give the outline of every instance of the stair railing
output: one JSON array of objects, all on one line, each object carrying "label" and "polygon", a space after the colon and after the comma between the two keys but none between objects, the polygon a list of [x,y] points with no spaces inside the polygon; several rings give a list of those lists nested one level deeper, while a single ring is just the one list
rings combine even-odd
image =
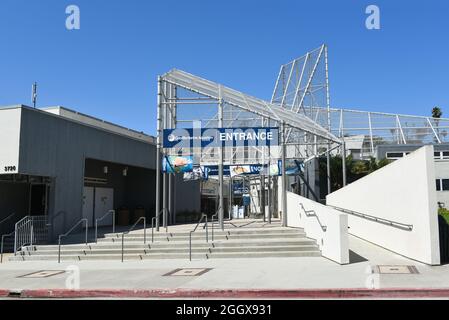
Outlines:
[{"label": "stair railing", "polygon": [[[154,241],[154,233],[155,221],[157,221],[159,216],[166,210],[167,211],[167,215],[169,214],[169,210],[165,208],[166,209],[161,209],[158,214],[151,219],[152,233],[152,244]],[[166,225],[165,230],[166,228],[166,233],[168,233],[168,225]]]},{"label": "stair railing", "polygon": [[14,233],[15,235],[15,231],[12,232],[8,234],[5,234],[1,236],[1,247],[0,251],[1,249],[0,258],[0,263],[3,263],[4,244],[4,239],[13,235]]},{"label": "stair railing", "polygon": [[18,250],[27,245],[31,245],[48,241],[48,229],[47,216],[26,216],[18,221],[15,225],[14,253],[16,254]]},{"label": "stair railing", "polygon": [[[215,221],[218,221],[218,217],[220,210],[221,207],[220,206],[214,215],[213,214],[211,218],[212,228],[212,241],[214,241],[214,229]],[[217,220],[214,219],[214,217],[217,217]]]},{"label": "stair railing", "polygon": [[103,220],[107,217],[112,214],[112,227],[113,231],[111,232],[115,233],[115,210],[109,210],[105,215],[100,218],[96,219],[95,222],[95,243],[97,243],[98,235],[98,222]]},{"label": "stair railing", "polygon": [[206,242],[208,242],[208,224],[207,215],[203,213],[200,219],[193,230],[189,232],[189,259],[191,262],[192,250],[192,234],[196,231],[198,227],[202,222],[205,217],[206,236]]},{"label": "stair railing", "polygon": [[15,211],[14,213],[12,213],[2,220],[0,222],[0,228],[1,226],[1,225],[16,215]]},{"label": "stair railing", "polygon": [[131,228],[127,231],[122,233],[122,240],[121,245],[122,243],[121,250],[121,261],[124,262],[124,241],[125,235],[130,233],[138,224],[141,220],[143,220],[144,232],[144,244],[146,244],[146,218],[144,217],[140,217]]},{"label": "stair railing", "polygon": [[301,202],[300,205],[305,213],[307,217],[315,217],[318,222],[320,226],[324,233],[325,232],[327,231],[327,226],[323,225],[320,220],[318,216],[314,210],[307,210],[305,209],[303,204]]},{"label": "stair railing", "polygon": [[60,263],[61,251],[61,240],[66,237],[77,227],[84,222],[85,222],[85,243],[87,246],[88,242],[88,220],[87,218],[83,218],[74,225],[69,231],[64,234],[59,235],[58,240],[58,263]]}]

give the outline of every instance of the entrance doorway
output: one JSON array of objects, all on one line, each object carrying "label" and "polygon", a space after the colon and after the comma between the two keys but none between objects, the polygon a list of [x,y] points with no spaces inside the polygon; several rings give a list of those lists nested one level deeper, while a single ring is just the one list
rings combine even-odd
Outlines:
[{"label": "entrance doorway", "polygon": [[48,197],[49,191],[48,193],[49,186],[46,184],[30,184],[29,209],[29,216],[40,216],[47,215],[48,211]]},{"label": "entrance doorway", "polygon": [[[105,214],[114,209],[114,188],[93,187],[89,187],[85,186],[83,193],[83,218],[88,218],[88,225],[94,225],[96,219],[103,217]],[[98,226],[108,226],[112,225],[112,216],[108,216],[103,220],[98,223]]]}]

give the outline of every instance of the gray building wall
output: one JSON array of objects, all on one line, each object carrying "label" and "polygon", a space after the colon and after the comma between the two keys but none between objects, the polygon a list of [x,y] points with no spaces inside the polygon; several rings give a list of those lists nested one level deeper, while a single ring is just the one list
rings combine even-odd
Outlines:
[{"label": "gray building wall", "polygon": [[155,169],[155,146],[141,141],[65,119],[42,111],[22,107],[19,161],[19,169],[22,174],[45,176],[51,177],[52,181],[49,205],[49,217],[61,211],[67,212],[67,218],[64,225],[63,219],[55,220],[54,232],[65,231],[82,217],[82,197],[84,182],[84,167],[85,159],[89,158],[149,169]]}]

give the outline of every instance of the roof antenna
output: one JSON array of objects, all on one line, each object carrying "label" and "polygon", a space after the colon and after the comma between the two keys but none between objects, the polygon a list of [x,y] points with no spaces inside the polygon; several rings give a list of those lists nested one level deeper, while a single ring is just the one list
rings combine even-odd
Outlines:
[{"label": "roof antenna", "polygon": [[35,82],[32,87],[32,103],[34,108],[36,108],[37,92],[37,82]]}]

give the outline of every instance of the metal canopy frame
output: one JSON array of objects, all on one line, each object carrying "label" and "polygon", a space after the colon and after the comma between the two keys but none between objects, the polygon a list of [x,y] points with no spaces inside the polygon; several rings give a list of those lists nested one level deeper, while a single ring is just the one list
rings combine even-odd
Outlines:
[{"label": "metal canopy frame", "polygon": [[[330,105],[327,56],[327,48],[325,45],[286,65],[282,66],[271,101],[266,101],[177,69],[173,69],[158,78],[157,147],[157,172],[161,172],[161,154],[193,154],[199,164],[219,164],[219,210],[218,215],[220,228],[224,228],[224,183],[223,168],[224,164],[269,164],[280,159],[285,165],[287,159],[308,159],[312,156],[319,156],[323,154],[323,146],[328,159],[328,184],[330,189],[330,176],[329,155],[336,145],[344,149],[345,141],[331,131],[330,116],[324,125],[312,117],[314,107],[326,107],[329,111]],[[203,128],[250,127],[279,127],[281,144],[277,146],[243,146],[227,148],[219,147],[194,148],[187,150],[183,148],[163,150],[161,141],[163,128],[198,127],[194,122],[199,122]],[[165,174],[156,177],[156,212],[157,230],[159,230],[159,213],[163,212],[163,226],[167,226],[170,214],[174,220],[173,188],[173,175]],[[276,185],[280,185],[282,189],[282,224],[286,226],[286,202],[287,180],[284,164],[282,166],[282,184],[277,184],[277,177],[268,177],[269,203],[273,203],[270,190]],[[259,175],[261,195],[260,210],[265,220],[265,191],[268,183],[263,172]],[[271,209],[267,220],[271,221]],[[162,189],[162,197],[158,194]],[[278,92],[283,92],[279,98]]]},{"label": "metal canopy frame", "polygon": [[287,126],[306,132],[337,143],[341,143],[342,141],[323,127],[304,115],[292,111],[282,107],[280,104],[272,103],[251,96],[224,86],[177,69],[174,69],[162,76],[162,81],[219,101],[220,100],[225,103],[267,119],[280,123],[284,121]]}]

